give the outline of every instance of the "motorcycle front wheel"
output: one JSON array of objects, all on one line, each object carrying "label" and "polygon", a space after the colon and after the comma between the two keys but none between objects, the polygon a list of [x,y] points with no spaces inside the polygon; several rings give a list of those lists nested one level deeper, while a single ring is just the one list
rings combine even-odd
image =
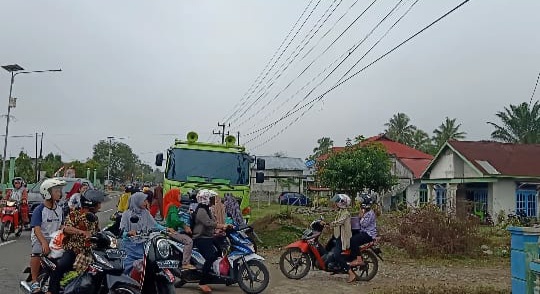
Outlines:
[{"label": "motorcycle front wheel", "polygon": [[309,272],[311,268],[311,260],[310,256],[306,253],[302,252],[299,248],[289,248],[281,255],[279,264],[281,272],[289,279],[300,279],[306,276]]},{"label": "motorcycle front wheel", "polygon": [[8,238],[11,230],[11,223],[12,222],[8,221],[5,223],[1,222],[0,225],[0,237],[1,241],[5,242]]},{"label": "motorcycle front wheel", "polygon": [[141,292],[139,288],[133,285],[127,284],[119,284],[110,289],[109,293],[112,294],[140,294]]},{"label": "motorcycle front wheel", "polygon": [[246,293],[254,294],[263,292],[266,288],[268,286],[270,277],[269,272],[265,265],[261,261],[257,260],[249,260],[241,265],[238,270],[238,284],[241,289]]}]

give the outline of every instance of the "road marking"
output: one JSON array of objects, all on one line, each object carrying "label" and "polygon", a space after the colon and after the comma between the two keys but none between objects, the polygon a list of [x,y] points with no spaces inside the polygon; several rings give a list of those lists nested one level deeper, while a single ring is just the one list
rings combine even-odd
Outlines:
[{"label": "road marking", "polygon": [[108,209],[104,211],[100,211],[99,213],[105,213],[115,210],[113,209]]},{"label": "road marking", "polygon": [[10,240],[12,241],[8,241],[1,243],[0,242],[0,246],[2,246],[10,244],[16,242],[16,240]]}]

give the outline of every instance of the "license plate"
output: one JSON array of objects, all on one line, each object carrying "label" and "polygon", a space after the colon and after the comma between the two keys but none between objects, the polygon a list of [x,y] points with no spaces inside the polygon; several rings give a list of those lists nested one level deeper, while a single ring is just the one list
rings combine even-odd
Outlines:
[{"label": "license plate", "polygon": [[180,261],[178,260],[163,260],[161,261],[157,261],[157,266],[162,269],[165,268],[178,268],[180,264]]}]

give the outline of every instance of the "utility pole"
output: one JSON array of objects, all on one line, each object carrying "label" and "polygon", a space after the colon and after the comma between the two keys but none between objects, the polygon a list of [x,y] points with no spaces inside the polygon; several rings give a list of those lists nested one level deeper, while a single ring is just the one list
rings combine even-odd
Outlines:
[{"label": "utility pole", "polygon": [[224,144],[225,142],[225,135],[229,135],[229,132],[225,133],[225,127],[230,127],[230,124],[226,125],[225,123],[221,124],[218,121],[218,127],[221,127],[222,129],[221,131],[217,132],[213,131],[213,134],[216,135],[221,135],[221,143]]},{"label": "utility pole", "polygon": [[38,166],[37,170],[38,176],[38,180],[40,179],[40,175],[41,163],[43,159],[42,153],[43,149],[43,140],[44,134],[42,131],[41,136],[40,148],[39,155]]},{"label": "utility pole", "polygon": [[39,176],[38,163],[38,134],[36,131],[35,136],[35,176],[36,184],[39,180]]},{"label": "utility pole", "polygon": [[237,145],[240,146],[240,133],[238,130],[237,135]]}]

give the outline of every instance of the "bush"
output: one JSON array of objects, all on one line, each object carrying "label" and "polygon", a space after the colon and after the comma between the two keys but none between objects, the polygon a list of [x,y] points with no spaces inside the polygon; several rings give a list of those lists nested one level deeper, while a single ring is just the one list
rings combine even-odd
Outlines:
[{"label": "bush", "polygon": [[382,240],[404,250],[409,256],[414,257],[426,256],[433,257],[439,257],[451,255],[456,256],[470,256],[478,252],[483,242],[487,241],[479,232],[479,224],[477,220],[466,218],[458,218],[451,216],[444,212],[434,205],[428,205],[417,209],[409,209],[405,211],[396,213],[390,217],[382,228]]}]

